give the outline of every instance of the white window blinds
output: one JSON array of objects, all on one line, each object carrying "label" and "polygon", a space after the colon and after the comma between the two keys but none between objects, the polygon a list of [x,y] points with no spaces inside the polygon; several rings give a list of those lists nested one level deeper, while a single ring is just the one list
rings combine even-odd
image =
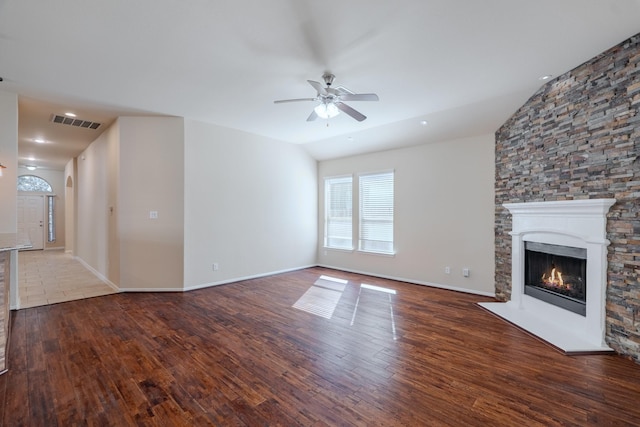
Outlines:
[{"label": "white window blinds", "polygon": [[351,176],[339,177],[325,178],[325,232],[324,241],[325,247],[350,250],[353,249],[352,236],[352,214],[353,206],[352,204],[353,180]]},{"label": "white window blinds", "polygon": [[394,200],[394,172],[383,172],[385,173],[368,174],[359,176],[360,219],[359,226],[359,250],[368,252],[394,253],[393,240]]}]

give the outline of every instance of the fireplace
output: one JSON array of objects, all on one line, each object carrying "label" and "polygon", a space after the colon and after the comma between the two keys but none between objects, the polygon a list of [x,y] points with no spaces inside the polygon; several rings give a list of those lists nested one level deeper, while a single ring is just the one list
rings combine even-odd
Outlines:
[{"label": "fireplace", "polygon": [[616,199],[588,199],[577,200],[504,204],[512,215],[512,278],[511,299],[505,303],[479,303],[482,307],[546,341],[568,354],[611,352],[605,341],[605,328],[607,273],[607,247],[610,243],[606,238],[607,213]]},{"label": "fireplace", "polygon": [[524,259],[525,263],[524,272],[524,293],[530,296],[578,314],[584,316],[586,315],[586,273],[587,249],[533,242],[524,242],[525,250]]}]

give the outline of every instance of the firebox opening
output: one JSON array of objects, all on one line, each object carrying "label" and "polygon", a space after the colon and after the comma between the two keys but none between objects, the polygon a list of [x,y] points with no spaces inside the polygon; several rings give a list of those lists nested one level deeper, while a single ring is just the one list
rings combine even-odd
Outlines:
[{"label": "firebox opening", "polygon": [[525,242],[525,294],[586,317],[586,265],[587,249],[533,242]]}]

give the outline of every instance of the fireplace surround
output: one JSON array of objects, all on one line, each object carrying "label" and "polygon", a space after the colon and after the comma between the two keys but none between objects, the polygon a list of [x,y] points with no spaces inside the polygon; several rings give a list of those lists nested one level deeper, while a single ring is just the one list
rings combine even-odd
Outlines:
[{"label": "fireplace surround", "polygon": [[[604,352],[613,351],[605,342],[605,316],[607,273],[607,262],[606,215],[616,199],[587,199],[577,200],[503,204],[512,214],[512,275],[512,287],[511,300],[504,303],[479,303],[482,307],[537,336],[568,354]],[[583,274],[584,298],[582,313],[547,301],[527,291],[531,280],[526,279],[527,249],[536,252],[546,252],[552,263],[560,263],[557,257],[566,257],[584,261],[584,272],[581,262],[577,262],[568,274],[574,282]],[[574,294],[568,297],[579,302],[581,296]],[[558,254],[556,250],[565,251]]]}]

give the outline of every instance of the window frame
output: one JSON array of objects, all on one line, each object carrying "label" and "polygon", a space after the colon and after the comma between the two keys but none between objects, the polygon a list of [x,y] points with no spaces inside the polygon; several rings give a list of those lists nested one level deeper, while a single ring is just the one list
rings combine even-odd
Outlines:
[{"label": "window frame", "polygon": [[47,201],[47,243],[53,243],[56,241],[55,218],[55,195],[46,195]]},{"label": "window frame", "polygon": [[[327,249],[350,252],[354,250],[354,236],[353,231],[354,211],[353,207],[354,203],[354,179],[353,174],[345,174],[347,175],[328,176],[323,178],[324,190],[324,210],[323,233],[323,247]],[[350,195],[350,216],[341,217],[349,224],[350,237],[349,235],[348,245],[331,245],[330,242],[331,237],[329,235],[331,218],[330,213],[332,200],[331,195],[331,184],[345,183],[349,181],[351,190]],[[348,237],[344,236],[342,238],[346,239]],[[335,238],[341,238],[339,236]]]},{"label": "window frame", "polygon": [[[358,174],[358,216],[357,218],[358,224],[357,228],[358,232],[357,240],[358,246],[358,251],[362,253],[391,256],[395,256],[395,176],[395,169],[372,172],[366,172]],[[363,182],[368,177],[378,176],[391,175],[391,216],[390,220],[378,219],[367,219],[363,217],[367,214],[363,212],[365,208],[363,205],[366,201],[366,191],[363,191]],[[363,235],[370,234],[363,231],[363,227],[368,226],[375,222],[386,222],[391,224],[391,239],[379,241],[388,243],[390,246],[389,250],[381,249],[366,248],[365,242],[371,242],[372,240],[363,238]],[[384,233],[384,230],[379,230],[379,232]]]}]

